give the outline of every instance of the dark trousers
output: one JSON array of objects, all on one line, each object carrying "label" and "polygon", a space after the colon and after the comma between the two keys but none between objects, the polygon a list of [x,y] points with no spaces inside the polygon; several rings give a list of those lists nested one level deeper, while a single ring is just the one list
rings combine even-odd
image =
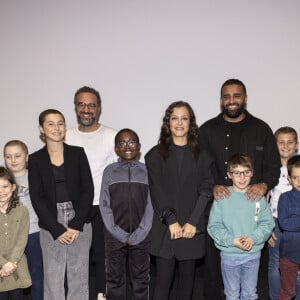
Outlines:
[{"label": "dark trousers", "polygon": [[40,232],[29,234],[27,244],[25,249],[25,253],[27,258],[28,266],[30,274],[32,280],[31,293],[31,300],[43,300],[43,295],[44,291],[43,286],[43,261],[42,252],[40,244]]},{"label": "dark trousers", "polygon": [[219,300],[224,299],[223,292],[223,287],[221,270],[221,266],[220,251],[215,247],[213,239],[206,233],[206,249],[205,262],[204,285],[204,294],[207,300]]},{"label": "dark trousers", "polygon": [[107,300],[126,300],[126,272],[128,267],[130,281],[132,289],[132,295],[131,299],[136,300],[149,300],[149,285],[150,277],[149,279],[150,260],[148,252],[149,242],[147,239],[139,244],[130,246],[122,243],[118,241],[107,232],[105,233],[106,256],[106,268],[107,290]]},{"label": "dark trousers", "polygon": [[92,229],[92,240],[90,260],[94,263],[95,267],[95,289],[96,293],[106,293],[106,289],[105,266],[105,254],[104,231],[104,226],[102,218],[100,212],[99,206],[93,206],[93,218],[91,219]]},{"label": "dark trousers", "polygon": [[22,300],[23,298],[23,290],[21,289],[17,289],[13,290],[4,292],[0,292],[0,300]]},{"label": "dark trousers", "polygon": [[176,262],[178,263],[178,281],[176,291],[176,299],[181,300],[191,300],[192,298],[194,281],[195,269],[195,260],[189,260],[177,261],[176,258],[167,259],[156,257],[156,266],[157,272],[153,300],[169,300],[170,289],[174,278]]}]

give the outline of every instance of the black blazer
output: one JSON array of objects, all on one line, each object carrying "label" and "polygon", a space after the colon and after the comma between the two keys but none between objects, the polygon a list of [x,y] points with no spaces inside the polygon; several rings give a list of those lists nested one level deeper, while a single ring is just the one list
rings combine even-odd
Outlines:
[{"label": "black blazer", "polygon": [[[39,218],[39,226],[44,229],[50,232],[55,239],[65,232],[66,228],[57,221],[57,208],[55,180],[49,154],[46,147],[43,148],[29,156],[28,173],[30,195],[33,206]],[[84,223],[89,222],[89,214],[91,210],[94,194],[94,189],[93,182],[89,165],[86,155],[83,148],[64,144],[64,166],[67,191],[69,195],[69,201],[73,202],[73,207],[75,211],[75,216],[68,224],[70,228],[82,231]]]},{"label": "black blazer", "polygon": [[175,147],[171,144],[169,156],[165,159],[160,155],[156,146],[146,154],[145,159],[148,172],[150,193],[154,212],[151,239],[151,254],[164,258],[170,258],[175,256],[179,260],[200,258],[204,256],[205,252],[205,234],[196,235],[191,239],[183,238],[171,241],[168,225],[163,224],[159,218],[162,212],[166,208],[174,208],[176,211],[176,220],[182,227],[185,223],[189,223],[195,226],[204,233],[206,220],[204,211],[209,201],[211,200],[213,181],[210,168],[212,160],[206,152],[202,151],[196,160],[190,148],[186,147],[180,171],[179,169]]}]

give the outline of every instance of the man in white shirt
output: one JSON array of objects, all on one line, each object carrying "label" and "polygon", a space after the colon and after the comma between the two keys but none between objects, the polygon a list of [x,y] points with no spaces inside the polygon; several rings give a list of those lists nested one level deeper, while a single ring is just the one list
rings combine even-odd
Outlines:
[{"label": "man in white shirt", "polygon": [[92,88],[84,86],[75,92],[74,100],[76,115],[77,113],[78,126],[67,130],[66,137],[66,143],[83,147],[87,155],[93,177],[94,187],[94,196],[92,217],[91,221],[93,230],[92,249],[92,260],[95,264],[96,282],[95,288],[97,295],[97,299],[105,299],[106,284],[105,279],[105,251],[104,242],[103,223],[99,208],[99,201],[102,179],[102,175],[105,167],[109,164],[117,160],[117,157],[114,150],[114,139],[117,131],[98,122],[101,114],[101,100],[99,92]]}]

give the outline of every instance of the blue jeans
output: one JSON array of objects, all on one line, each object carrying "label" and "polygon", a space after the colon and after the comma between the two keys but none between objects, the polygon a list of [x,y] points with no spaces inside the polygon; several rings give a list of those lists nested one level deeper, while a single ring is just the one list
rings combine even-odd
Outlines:
[{"label": "blue jeans", "polygon": [[25,249],[25,253],[27,258],[28,266],[30,274],[32,280],[31,293],[31,300],[43,300],[43,263],[42,252],[40,244],[40,232],[36,232],[29,235],[27,244]]},{"label": "blue jeans", "polygon": [[[269,252],[268,277],[269,287],[269,296],[271,300],[277,300],[279,296],[280,284],[279,260],[279,248],[280,242],[282,235],[282,233],[279,228],[278,221],[275,217],[274,219],[275,223],[275,227],[274,232],[276,236],[277,240],[275,241],[275,245],[276,246],[272,247],[268,244]],[[300,300],[300,275],[298,272],[298,275],[296,285],[296,295],[295,300]]]},{"label": "blue jeans", "polygon": [[221,251],[221,268],[224,286],[224,292],[227,300],[251,300],[257,299],[256,287],[257,285],[258,274],[260,259],[260,251],[249,255],[241,256],[230,256],[224,255]]}]

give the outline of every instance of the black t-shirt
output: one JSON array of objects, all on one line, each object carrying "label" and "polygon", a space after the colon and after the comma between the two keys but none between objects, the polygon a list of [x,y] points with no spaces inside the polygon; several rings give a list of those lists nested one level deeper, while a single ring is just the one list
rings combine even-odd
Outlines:
[{"label": "black t-shirt", "polygon": [[60,166],[52,165],[53,171],[56,187],[56,202],[59,203],[68,202],[69,200],[69,198],[66,185],[64,168],[64,164],[63,164]]}]

